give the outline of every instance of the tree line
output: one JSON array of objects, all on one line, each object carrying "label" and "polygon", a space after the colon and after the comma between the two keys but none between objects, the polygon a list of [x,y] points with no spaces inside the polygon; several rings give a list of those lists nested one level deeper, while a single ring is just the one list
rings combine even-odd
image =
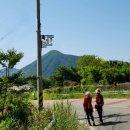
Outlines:
[{"label": "tree line", "polygon": [[[108,84],[119,83],[130,82],[130,63],[125,61],[113,60],[111,60],[107,61],[97,56],[93,55],[83,55],[82,57],[81,55],[77,61],[77,68],[64,66],[59,66],[54,74],[45,79],[41,79],[43,80],[43,88],[46,88],[58,86],[62,87],[64,86],[75,85],[79,84],[80,85],[86,85],[99,84],[104,85]],[[5,53],[1,51],[0,54],[0,64],[1,66],[6,68],[6,77],[1,77],[0,79],[2,82],[3,78],[9,78],[7,79],[13,81],[13,84],[19,84],[17,85],[27,84],[27,83],[32,85],[33,86],[37,86],[37,79],[36,75],[33,75],[25,78],[21,71],[11,76],[9,76],[9,69],[13,68],[21,59],[23,57],[23,53],[19,53],[15,50],[14,49],[10,49]]]},{"label": "tree line", "polygon": [[[77,66],[76,68],[72,67],[60,66],[55,73],[46,79],[43,79],[43,88],[53,87],[58,86],[62,87],[65,86],[78,85],[76,84],[83,85],[90,85],[94,84],[105,85],[110,85],[112,84],[130,82],[130,63],[128,62],[116,60],[111,60],[107,61],[94,55],[82,55],[77,61]],[[34,79],[37,79],[35,78],[37,77],[33,76]]]}]

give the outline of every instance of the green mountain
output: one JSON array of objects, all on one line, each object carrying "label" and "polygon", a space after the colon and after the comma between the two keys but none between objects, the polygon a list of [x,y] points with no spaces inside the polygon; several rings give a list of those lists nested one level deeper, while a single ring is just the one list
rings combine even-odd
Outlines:
[{"label": "green mountain", "polygon": [[[79,56],[70,55],[68,54],[64,54],[56,50],[53,50],[49,52],[42,56],[42,74],[44,78],[45,78],[55,73],[58,67],[61,66],[69,66],[76,67],[76,62],[79,57]],[[35,61],[21,69],[21,70],[25,76],[27,76],[36,75],[37,73],[37,62],[35,59]]]}]

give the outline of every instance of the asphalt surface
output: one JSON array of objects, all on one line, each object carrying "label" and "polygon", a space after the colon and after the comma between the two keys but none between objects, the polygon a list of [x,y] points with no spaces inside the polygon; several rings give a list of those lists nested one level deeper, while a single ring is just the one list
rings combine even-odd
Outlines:
[{"label": "asphalt surface", "polygon": [[[90,130],[130,130],[130,99],[105,99],[105,104],[103,108],[103,117],[104,123],[102,126],[99,122],[99,120],[98,115],[96,111],[94,112],[93,113],[95,120],[95,122],[96,126],[90,126]],[[72,103],[74,106],[74,107],[76,110],[79,117],[79,119],[82,123],[86,123],[87,125],[87,119],[86,117],[82,106],[83,100],[76,100],[78,101],[74,100],[76,101],[72,101]],[[93,104],[94,106],[94,102],[93,100]]]},{"label": "asphalt surface", "polygon": [[[105,99],[105,104],[103,108],[103,117],[104,123],[102,126],[99,122],[99,120],[98,115],[96,111],[93,112],[94,117],[96,126],[89,126],[90,130],[130,130],[130,99]],[[81,123],[85,123],[87,126],[87,120],[86,116],[84,112],[83,105],[83,99],[69,99],[69,103],[70,101],[73,107],[75,111],[76,110],[79,120]],[[44,106],[49,107],[47,106],[51,107],[55,102],[59,102],[61,101],[53,100],[48,100],[43,102]],[[61,100],[64,102],[66,102],[66,100]],[[93,101],[93,107],[94,105],[94,99]],[[34,103],[36,103],[35,101]]]}]

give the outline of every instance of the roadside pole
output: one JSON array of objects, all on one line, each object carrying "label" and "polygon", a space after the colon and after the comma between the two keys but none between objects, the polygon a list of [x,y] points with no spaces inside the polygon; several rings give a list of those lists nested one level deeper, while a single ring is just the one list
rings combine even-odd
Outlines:
[{"label": "roadside pole", "polygon": [[52,46],[52,41],[54,37],[54,35],[41,35],[41,30],[40,15],[40,0],[36,0],[37,16],[37,89],[38,105],[38,109],[39,113],[41,109],[42,109],[43,105],[43,99],[42,84],[42,55],[41,57],[42,48],[46,48],[48,46]]},{"label": "roadside pole", "polygon": [[38,104],[38,109],[39,113],[41,109],[42,109],[43,105],[43,99],[42,84],[42,64],[41,59],[42,61],[41,56],[41,50],[42,52],[41,45],[41,30],[40,15],[40,0],[36,0],[36,4],[37,14],[37,90]]}]

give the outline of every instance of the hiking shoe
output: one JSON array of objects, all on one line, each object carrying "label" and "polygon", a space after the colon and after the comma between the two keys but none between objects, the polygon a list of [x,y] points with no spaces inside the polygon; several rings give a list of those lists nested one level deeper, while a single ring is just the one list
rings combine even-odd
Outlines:
[{"label": "hiking shoe", "polygon": [[103,124],[103,120],[99,120],[99,123],[102,124]]},{"label": "hiking shoe", "polygon": [[90,123],[89,126],[92,126]]},{"label": "hiking shoe", "polygon": [[91,125],[91,123],[89,119],[88,123],[90,127]]},{"label": "hiking shoe", "polygon": [[89,124],[90,127],[91,125],[91,123],[87,123]]},{"label": "hiking shoe", "polygon": [[93,126],[95,126],[95,122],[93,122]]}]

